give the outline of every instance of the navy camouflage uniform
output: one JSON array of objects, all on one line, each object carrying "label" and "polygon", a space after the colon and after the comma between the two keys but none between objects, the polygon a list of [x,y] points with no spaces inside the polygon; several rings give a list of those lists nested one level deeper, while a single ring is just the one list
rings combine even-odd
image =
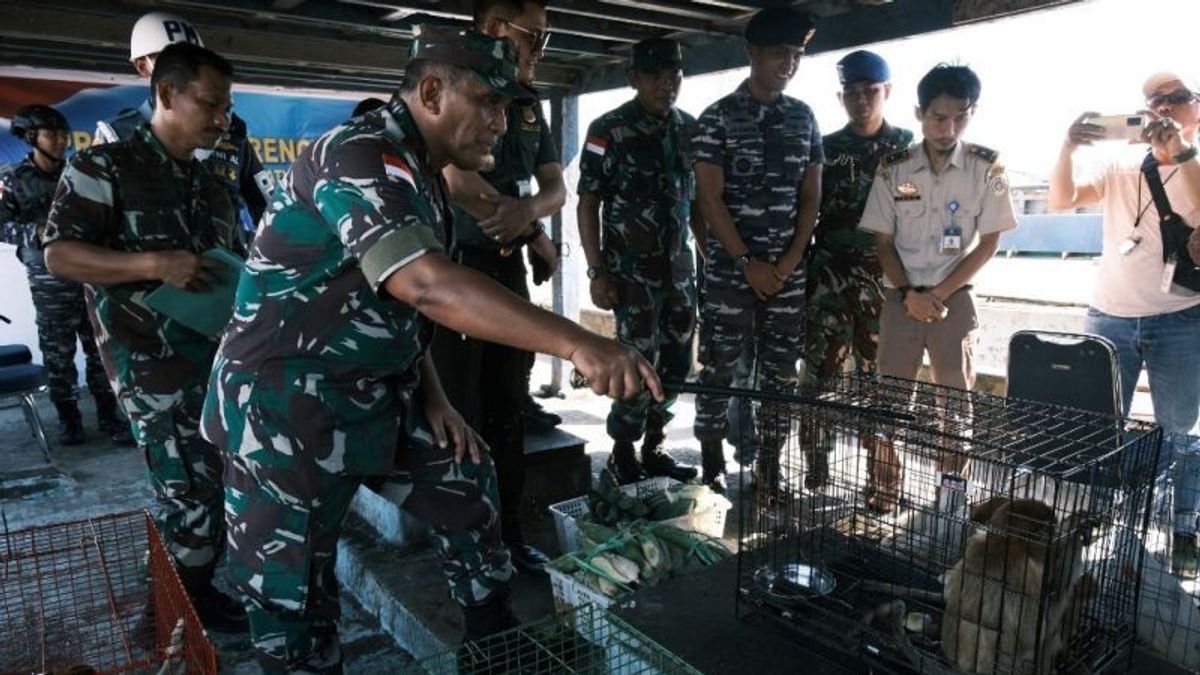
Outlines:
[{"label": "navy camouflage uniform", "polygon": [[[226,451],[226,498],[232,577],[247,599],[253,646],[267,671],[341,672],[336,623],[340,613],[335,572],[337,538],[357,487],[389,477],[407,494],[402,508],[430,523],[452,598],[465,607],[486,604],[494,594],[505,592],[514,569],[499,536],[495,471],[486,453],[478,465],[466,460],[457,465],[450,450],[437,448],[427,427],[419,394],[419,369],[435,325],[412,307],[392,299],[382,286],[392,273],[423,255],[449,251],[453,237],[445,184],[439,171],[428,164],[426,145],[405,103],[397,96],[387,105],[346,122],[323,135],[297,158],[259,227],[238,291],[235,313],[213,368],[202,433]],[[503,42],[477,37],[470,44],[491,54]],[[509,50],[506,59],[515,78],[515,60]]]},{"label": "navy camouflage uniform", "polygon": [[[509,545],[524,543],[518,516],[525,480],[523,404],[529,396],[530,372],[534,357],[529,352],[473,338],[439,326],[431,350],[447,398],[488,444],[498,474],[502,533]],[[543,165],[560,162],[559,154],[538,100],[514,100],[506,110],[507,130],[493,149],[496,164],[493,169],[479,174],[502,195],[517,198],[530,197],[535,173]],[[456,243],[453,257],[457,262],[485,274],[523,299],[530,299],[522,246],[500,245],[485,234],[474,217],[458,206],[452,206]]]},{"label": "navy camouflage uniform", "polygon": [[[716,164],[724,169],[724,201],[751,256],[774,262],[791,244],[796,228],[801,182],[808,167],[824,163],[822,139],[812,110],[802,101],[783,95],[770,105],[757,102],[751,95],[746,81],[736,91],[713,104],[700,116],[694,144],[695,161]],[[716,237],[709,237],[703,299],[700,309],[700,385],[729,388],[734,382],[737,363],[748,340],[755,354],[753,372],[758,388],[768,391],[793,391],[798,383],[796,363],[801,353],[806,274],[802,265],[786,280],[778,294],[761,302]],[[728,396],[697,395],[695,435],[701,442],[722,440],[727,434]]]},{"label": "navy camouflage uniform", "polygon": [[[216,341],[151,309],[144,300],[160,283],[139,282],[105,286],[85,285],[85,293],[105,370],[131,423],[135,441],[144,452],[157,500],[156,521],[188,590],[208,587],[224,546],[221,462],[217,449],[200,437],[199,422]],[[235,212],[227,191],[195,160],[184,166],[172,158],[147,125],[141,126],[130,140],[86,149],[71,162],[60,181],[43,238],[45,247],[60,241],[77,241],[125,252],[185,250],[198,254],[218,246],[241,254]]]},{"label": "navy camouflage uniform", "polygon": [[98,411],[115,414],[115,398],[105,375],[88,317],[81,284],[56,277],[47,269],[38,233],[45,226],[61,171],[45,172],[35,164],[31,155],[0,172],[0,240],[15,245],[17,258],[25,265],[35,310],[39,344],[47,374],[50,399],[59,411],[60,418],[79,418],[75,388],[78,378],[75,360],[77,339],[82,346],[85,357],[85,378],[90,392],[96,400]]},{"label": "navy camouflage uniform", "polygon": [[[235,114],[231,114],[229,127],[212,150],[197,151],[197,156],[205,165],[227,188],[235,201],[235,205],[244,206],[251,221],[250,231],[258,223],[266,207],[266,197],[274,187],[269,171],[264,170],[248,138],[248,132],[245,122]],[[128,139],[141,124],[149,122],[153,113],[152,102],[148,98],[140,107],[123,110],[110,119],[98,122],[93,142],[99,144]]]},{"label": "navy camouflage uniform", "polygon": [[[696,120],[686,113],[673,108],[665,118],[649,114],[635,99],[599,117],[588,128],[586,150],[582,153],[578,193],[595,193],[603,200],[601,230],[606,272],[617,285],[619,301],[614,308],[618,340],[637,349],[665,381],[683,381],[690,372],[696,309],[695,267],[688,236],[692,202],[695,197],[695,178],[692,167],[691,137]],[[647,391],[631,402],[614,401],[607,422],[608,435],[616,441],[638,441],[647,429],[660,434],[672,417],[673,393],[656,403]]]}]

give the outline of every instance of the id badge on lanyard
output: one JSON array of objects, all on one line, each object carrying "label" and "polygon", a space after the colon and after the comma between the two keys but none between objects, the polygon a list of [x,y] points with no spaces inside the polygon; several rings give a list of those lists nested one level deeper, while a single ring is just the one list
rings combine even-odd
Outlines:
[{"label": "id badge on lanyard", "polygon": [[942,235],[939,248],[941,253],[947,255],[958,255],[962,250],[962,230],[956,220],[956,214],[960,207],[959,203],[955,200],[951,200],[947,205],[947,209],[950,214],[950,222],[944,229]]}]

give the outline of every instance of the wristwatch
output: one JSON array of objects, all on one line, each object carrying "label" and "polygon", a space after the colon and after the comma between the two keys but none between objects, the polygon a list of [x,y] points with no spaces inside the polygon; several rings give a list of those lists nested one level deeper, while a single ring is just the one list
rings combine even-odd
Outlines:
[{"label": "wristwatch", "polygon": [[1185,150],[1173,156],[1172,158],[1175,164],[1183,164],[1195,158],[1199,152],[1197,146],[1193,145]]},{"label": "wristwatch", "polygon": [[749,265],[751,260],[750,255],[747,253],[735,257],[734,260],[735,269],[739,272],[745,272]]},{"label": "wristwatch", "polygon": [[588,266],[586,273],[588,280],[595,280],[599,278],[604,272],[602,268],[598,266]]}]

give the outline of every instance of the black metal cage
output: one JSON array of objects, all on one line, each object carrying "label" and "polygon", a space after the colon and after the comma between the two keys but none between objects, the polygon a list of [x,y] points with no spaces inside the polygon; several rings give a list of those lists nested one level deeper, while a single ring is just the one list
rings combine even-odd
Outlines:
[{"label": "black metal cage", "polygon": [[761,611],[795,630],[799,637],[865,660],[876,671],[998,673],[1104,672],[1126,664],[1135,638],[1141,563],[1162,434],[1158,427],[1083,411],[882,377],[849,375],[806,389],[792,400],[761,399],[756,427],[761,437],[760,455],[752,471],[743,471],[742,482],[754,494],[740,508],[739,615]]}]

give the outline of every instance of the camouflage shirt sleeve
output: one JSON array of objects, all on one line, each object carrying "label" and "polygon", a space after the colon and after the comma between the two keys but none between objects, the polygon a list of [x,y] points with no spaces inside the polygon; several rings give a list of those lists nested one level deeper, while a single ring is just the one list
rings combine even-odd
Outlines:
[{"label": "camouflage shirt sleeve", "polygon": [[612,195],[612,181],[614,177],[615,161],[617,151],[610,133],[597,119],[589,127],[580,161],[580,177],[577,190],[578,194],[595,193],[606,199]]},{"label": "camouflage shirt sleeve", "polygon": [[379,138],[364,137],[350,140],[327,149],[315,177],[312,199],[316,208],[328,223],[335,224],[340,241],[357,260],[370,286],[377,292],[389,275],[428,252],[444,250],[436,231],[436,215],[429,200],[432,187],[418,169],[413,157]]},{"label": "camouflage shirt sleeve", "polygon": [[20,242],[20,207],[16,200],[16,192],[13,184],[14,174],[10,171],[6,171],[0,175],[0,241],[15,245]]},{"label": "camouflage shirt sleeve", "polygon": [[539,141],[539,145],[535,163],[535,168],[548,164],[557,163],[561,163],[562,160],[559,154],[550,126],[545,120],[540,102],[535,107],[536,114],[541,127],[541,133]]},{"label": "camouflage shirt sleeve", "polygon": [[714,105],[706,109],[696,123],[692,146],[695,162],[705,162],[724,167],[726,138],[723,114],[718,106]]},{"label": "camouflage shirt sleeve", "polygon": [[42,240],[43,247],[57,241],[71,240],[103,245],[115,234],[117,218],[114,206],[114,182],[108,158],[95,152],[84,152],[74,159],[65,170],[58,184]]},{"label": "camouflage shirt sleeve", "polygon": [[809,166],[821,164],[824,164],[825,158],[823,140],[816,117],[812,115],[812,122],[810,136],[809,161]]}]

